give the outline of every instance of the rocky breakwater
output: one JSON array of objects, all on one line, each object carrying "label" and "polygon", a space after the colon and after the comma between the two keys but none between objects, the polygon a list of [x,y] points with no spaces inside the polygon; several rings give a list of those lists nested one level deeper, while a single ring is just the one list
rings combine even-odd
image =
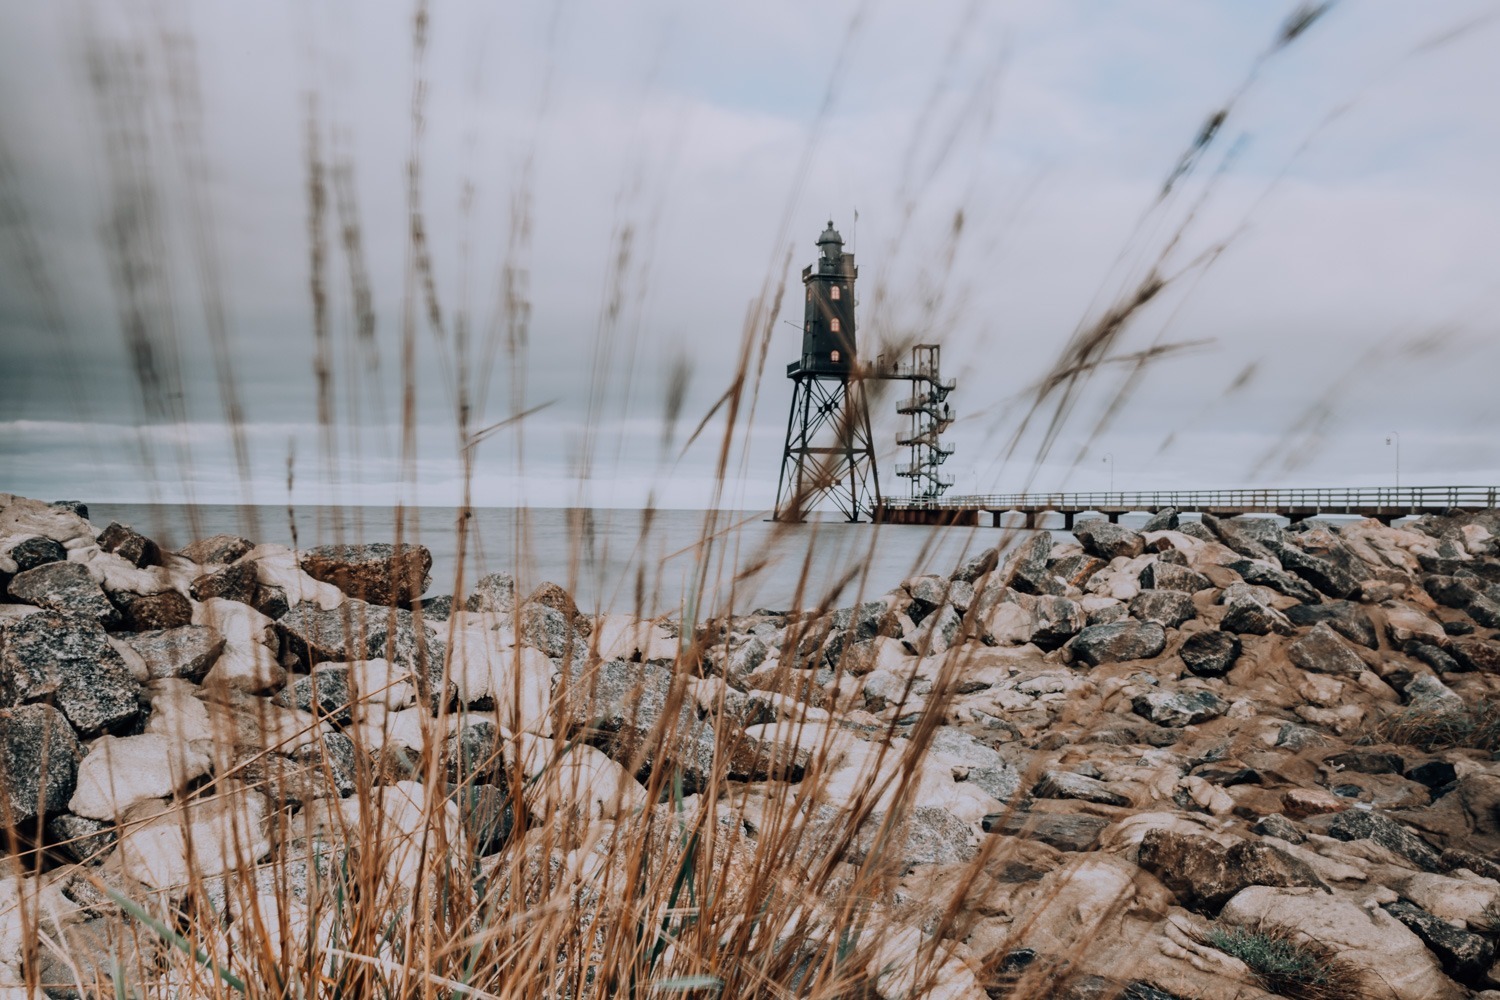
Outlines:
[{"label": "rocky breakwater", "polygon": [[[421,547],[347,546],[300,551],[219,535],[171,553],[125,525],[94,526],[81,508],[0,495],[0,787],[10,863],[0,877],[0,998],[42,982],[53,996],[113,995],[116,981],[141,994],[208,995],[218,973],[259,981],[281,969],[361,968],[392,983],[405,967],[476,985],[542,975],[560,995],[613,995],[641,975],[671,991],[711,987],[742,996],[773,983],[797,996],[848,983],[879,997],[1499,997],[1500,875],[1500,571],[1493,513],[1425,518],[1402,527],[1158,517],[1140,533],[1098,521],[1079,525],[1076,545],[1037,532],[1001,559],[987,551],[950,574],[920,576],[857,606],[730,614],[697,623],[582,612],[563,588],[488,575],[459,597],[426,597],[430,556]],[[198,958],[171,939],[190,933]]]}]

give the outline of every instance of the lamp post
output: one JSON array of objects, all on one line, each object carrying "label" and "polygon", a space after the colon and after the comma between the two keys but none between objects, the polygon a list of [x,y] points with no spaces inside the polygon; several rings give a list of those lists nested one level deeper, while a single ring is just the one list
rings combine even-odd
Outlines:
[{"label": "lamp post", "polygon": [[1400,486],[1400,466],[1401,438],[1399,432],[1391,431],[1386,438],[1386,445],[1391,446],[1394,440],[1395,452],[1395,487],[1399,494]]},{"label": "lamp post", "polygon": [[1114,461],[1112,453],[1108,453],[1101,460],[1109,464],[1109,492],[1114,493]]}]

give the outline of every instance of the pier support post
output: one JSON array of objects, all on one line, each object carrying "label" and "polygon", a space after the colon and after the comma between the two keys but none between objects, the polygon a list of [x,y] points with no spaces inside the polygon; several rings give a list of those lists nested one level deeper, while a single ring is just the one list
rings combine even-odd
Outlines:
[{"label": "pier support post", "polygon": [[1064,530],[1071,532],[1074,526],[1075,512],[1069,511],[1063,511],[1064,523]]}]

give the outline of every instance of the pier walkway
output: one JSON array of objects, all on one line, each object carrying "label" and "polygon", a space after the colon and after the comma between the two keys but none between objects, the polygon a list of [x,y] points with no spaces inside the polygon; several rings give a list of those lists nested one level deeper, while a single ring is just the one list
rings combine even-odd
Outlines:
[{"label": "pier walkway", "polygon": [[1093,513],[1116,523],[1122,514],[1153,514],[1170,509],[1227,518],[1247,514],[1276,514],[1294,522],[1322,515],[1354,515],[1377,519],[1388,524],[1401,517],[1457,510],[1470,511],[1496,507],[1500,500],[1500,486],[1422,486],[1400,487],[1281,489],[1245,489],[1194,491],[1048,493],[953,496],[930,500],[883,499],[869,513],[875,523],[980,526],[987,515],[992,526],[1000,527],[1006,514],[1023,514],[1025,528],[1040,527],[1043,516],[1061,515],[1065,529],[1071,529],[1080,514]]}]

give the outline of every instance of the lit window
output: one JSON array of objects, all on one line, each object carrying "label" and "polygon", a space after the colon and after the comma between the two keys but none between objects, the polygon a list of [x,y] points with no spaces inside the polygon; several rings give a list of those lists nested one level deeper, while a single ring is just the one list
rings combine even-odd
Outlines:
[{"label": "lit window", "polygon": [[840,323],[839,319],[835,317],[830,320],[832,332],[840,332]]},{"label": "lit window", "polygon": [[804,329],[805,332],[810,332],[811,323],[809,322],[805,322]]},{"label": "lit window", "polygon": [[834,285],[831,289],[831,298],[834,300],[839,300],[841,296],[841,290],[840,286]]},{"label": "lit window", "polygon": [[830,361],[836,363],[840,361],[840,352],[837,350],[833,350],[830,355]]}]

